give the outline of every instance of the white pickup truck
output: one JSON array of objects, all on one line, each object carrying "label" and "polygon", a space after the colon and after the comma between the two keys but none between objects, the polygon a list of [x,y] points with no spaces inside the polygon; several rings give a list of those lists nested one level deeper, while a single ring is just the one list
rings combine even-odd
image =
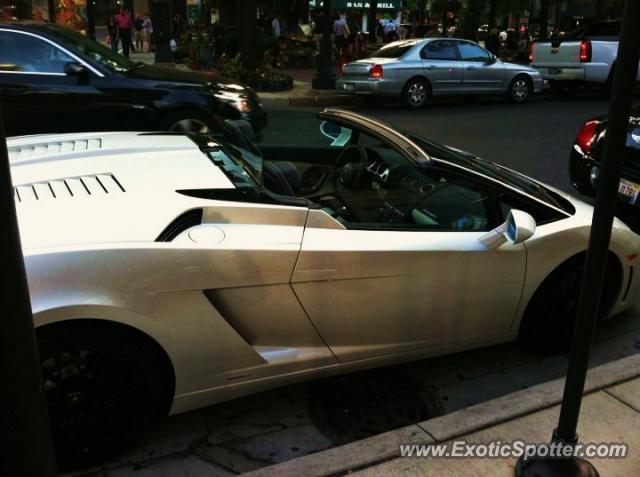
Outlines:
[{"label": "white pickup truck", "polygon": [[[563,38],[553,38],[548,41],[540,41],[532,43],[530,53],[531,66],[537,69],[543,78],[549,82],[552,88],[559,92],[568,93],[574,90],[578,86],[584,85],[604,87],[607,93],[610,89],[618,47],[621,22],[613,20],[594,23],[587,25],[573,34]],[[640,80],[640,69],[637,79]]]}]

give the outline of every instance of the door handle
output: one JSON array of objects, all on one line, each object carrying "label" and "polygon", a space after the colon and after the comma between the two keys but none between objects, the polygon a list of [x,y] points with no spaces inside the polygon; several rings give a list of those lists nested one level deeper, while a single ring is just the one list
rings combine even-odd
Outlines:
[{"label": "door handle", "polygon": [[438,67],[434,65],[428,65],[426,68],[430,70],[434,70],[439,68]]},{"label": "door handle", "polygon": [[469,66],[465,69],[470,70],[476,70],[476,67],[474,66]]}]

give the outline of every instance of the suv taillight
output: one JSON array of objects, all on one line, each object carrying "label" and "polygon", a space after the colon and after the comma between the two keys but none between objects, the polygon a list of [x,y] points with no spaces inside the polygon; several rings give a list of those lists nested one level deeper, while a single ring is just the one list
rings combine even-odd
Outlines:
[{"label": "suv taillight", "polygon": [[378,79],[383,77],[383,69],[382,65],[376,64],[371,67],[369,73],[369,77]]},{"label": "suv taillight", "polygon": [[583,125],[576,138],[576,143],[581,149],[585,153],[590,152],[594,141],[599,123],[598,121],[588,121]]},{"label": "suv taillight", "polygon": [[532,42],[529,47],[529,57],[528,55],[529,64],[533,63],[535,44],[535,43]]},{"label": "suv taillight", "polygon": [[590,62],[592,58],[592,46],[591,41],[587,40],[582,40],[580,44],[580,50],[579,56],[580,62],[584,63],[586,62]]}]

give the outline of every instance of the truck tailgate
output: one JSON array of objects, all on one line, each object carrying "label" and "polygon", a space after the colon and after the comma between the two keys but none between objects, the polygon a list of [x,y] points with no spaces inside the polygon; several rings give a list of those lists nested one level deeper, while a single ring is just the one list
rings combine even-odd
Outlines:
[{"label": "truck tailgate", "polygon": [[580,41],[535,42],[533,49],[533,60],[531,66],[535,68],[542,67],[580,67]]}]

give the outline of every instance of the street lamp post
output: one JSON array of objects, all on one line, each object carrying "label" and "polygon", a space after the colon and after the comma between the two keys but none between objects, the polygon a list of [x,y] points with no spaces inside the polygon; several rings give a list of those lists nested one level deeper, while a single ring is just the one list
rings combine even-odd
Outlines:
[{"label": "street lamp post", "polygon": [[0,456],[0,475],[16,477],[52,477],[57,475],[55,459],[50,431],[36,342],[30,301],[18,227],[4,128],[0,110],[0,217],[0,264],[4,276],[3,285],[0,289],[0,303],[2,310],[0,341]]},{"label": "street lamp post", "polygon": [[[604,158],[601,170],[580,297],[570,359],[565,384],[563,399],[557,428],[553,431],[553,441],[564,445],[573,446],[578,442],[577,426],[588,366],[589,355],[595,329],[609,250],[609,246],[626,140],[640,53],[640,45],[637,40],[636,29],[640,21],[640,2],[636,0],[626,0],[625,6],[608,116],[607,131],[604,148]],[[516,472],[518,476],[598,476],[598,471],[587,461],[579,458],[547,459],[542,458],[525,460],[521,458],[517,463]]]},{"label": "street lamp post", "polygon": [[331,30],[331,0],[324,0],[323,5],[322,32],[322,36],[320,48],[320,64],[318,70],[312,80],[312,88],[321,90],[334,89],[336,78],[332,57]]}]

